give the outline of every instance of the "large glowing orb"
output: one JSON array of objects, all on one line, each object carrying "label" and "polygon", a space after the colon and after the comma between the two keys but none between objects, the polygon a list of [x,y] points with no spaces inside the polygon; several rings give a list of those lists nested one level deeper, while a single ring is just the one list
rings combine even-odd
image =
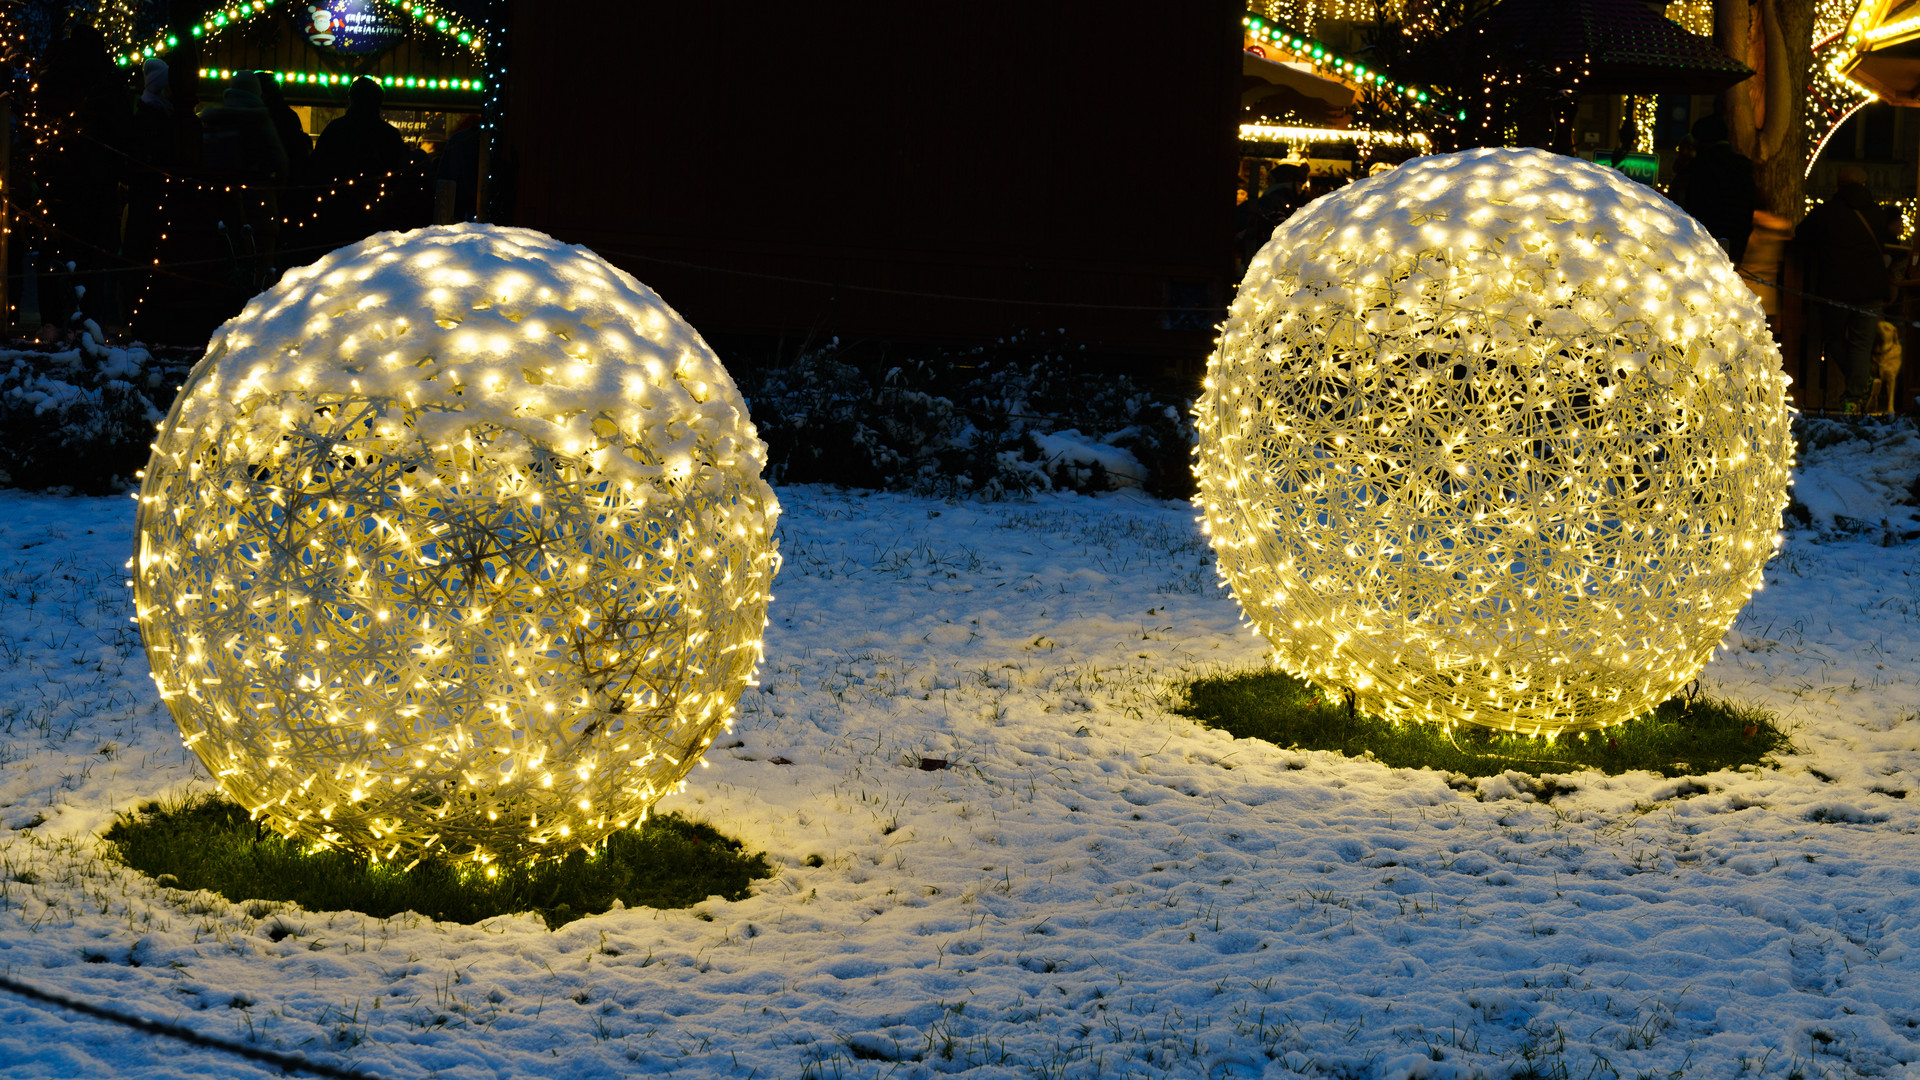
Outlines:
[{"label": "large glowing orb", "polygon": [[438,850],[480,862],[563,854],[638,822],[699,760],[755,671],[777,557],[772,532],[780,508],[761,476],[765,453],[730,376],[698,334],[652,292],[592,253],[527,230],[468,225],[376,236],[289,274],[216,333],[162,427],[140,492],[134,582],[137,616],[157,686],[185,738],[227,794],[283,833],[407,862]]},{"label": "large glowing orb", "polygon": [[1646,711],[1696,675],[1756,586],[1775,547],[1792,464],[1786,380],[1759,303],[1708,234],[1661,195],[1601,166],[1534,150],[1477,150],[1417,160],[1314,201],[1282,225],[1248,267],[1197,406],[1199,499],[1223,576],[1282,667],[1393,720],[1468,723],[1541,734],[1608,726]]}]

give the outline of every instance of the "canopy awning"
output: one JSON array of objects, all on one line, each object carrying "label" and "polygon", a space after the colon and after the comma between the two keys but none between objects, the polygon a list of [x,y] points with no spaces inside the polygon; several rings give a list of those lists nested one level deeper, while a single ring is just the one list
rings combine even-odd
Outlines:
[{"label": "canopy awning", "polygon": [[1505,0],[1490,11],[1420,50],[1412,60],[1418,75],[1435,83],[1458,85],[1463,74],[1483,75],[1495,71],[1524,73],[1550,85],[1586,94],[1713,94],[1744,81],[1754,72],[1701,37],[1656,14],[1639,0]]},{"label": "canopy awning", "polygon": [[1845,31],[1840,70],[1862,88],[1895,105],[1920,106],[1920,0],[1879,0],[1863,5]]},{"label": "canopy awning", "polygon": [[1348,112],[1357,92],[1340,81],[1322,76],[1303,66],[1272,60],[1249,50],[1243,51],[1241,102],[1243,117],[1250,120],[1285,117],[1320,126],[1342,127],[1351,121]]}]

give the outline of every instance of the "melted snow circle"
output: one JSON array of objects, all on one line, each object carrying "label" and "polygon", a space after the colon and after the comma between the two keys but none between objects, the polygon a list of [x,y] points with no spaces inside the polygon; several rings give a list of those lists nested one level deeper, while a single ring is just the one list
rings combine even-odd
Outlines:
[{"label": "melted snow circle", "polygon": [[286,834],[403,861],[442,851],[481,862],[561,855],[638,821],[700,758],[754,672],[777,555],[772,533],[780,507],[761,475],[765,453],[732,380],[701,337],[650,290],[594,254],[529,230],[467,225],[377,235],[292,272],[217,331],[161,428],[140,495],[134,582],[137,615],[156,683],[187,741],[230,796]]},{"label": "melted snow circle", "polygon": [[1281,666],[1391,718],[1551,733],[1620,723],[1659,703],[1698,672],[1756,586],[1775,546],[1792,460],[1785,376],[1759,304],[1713,239],[1672,202],[1608,168],[1540,151],[1484,149],[1418,159],[1315,200],[1281,225],[1248,267],[1198,404],[1200,501],[1223,574]]}]

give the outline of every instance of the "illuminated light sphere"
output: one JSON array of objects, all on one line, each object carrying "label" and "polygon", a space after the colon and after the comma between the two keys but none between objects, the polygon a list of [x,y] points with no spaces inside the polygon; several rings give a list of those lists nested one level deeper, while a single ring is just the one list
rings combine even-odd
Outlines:
[{"label": "illuminated light sphere", "polygon": [[1251,262],[1210,365],[1197,411],[1199,500],[1223,576],[1282,668],[1393,721],[1467,723],[1537,735],[1593,729],[1628,720],[1663,701],[1699,672],[1754,589],[1774,551],[1792,463],[1785,375],[1758,302],[1713,239],[1673,203],[1607,168],[1538,150],[1477,150],[1418,159],[1314,201],[1283,223]]},{"label": "illuminated light sphere", "polygon": [[775,572],[777,499],[761,477],[765,452],[734,384],[706,342],[655,294],[593,253],[528,230],[462,225],[378,235],[292,272],[217,331],[163,424],[141,488],[133,582],[138,620],[155,680],[184,737],[228,795],[283,834],[407,863],[436,852],[484,863],[560,855],[638,822],[701,758],[755,672]]}]

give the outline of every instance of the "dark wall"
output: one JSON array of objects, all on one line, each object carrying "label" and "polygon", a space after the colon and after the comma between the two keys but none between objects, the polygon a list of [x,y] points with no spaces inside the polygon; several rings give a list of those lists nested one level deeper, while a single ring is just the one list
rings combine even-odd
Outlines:
[{"label": "dark wall", "polygon": [[511,220],[594,248],[651,285],[707,335],[959,339],[1062,328],[1094,349],[1177,358],[1205,356],[1219,311],[1168,316],[1167,304],[1224,305],[1231,282],[1240,5],[1213,0],[1085,6],[1030,1],[945,8],[854,4],[789,5],[756,14],[751,6],[584,0],[563,7],[517,3],[511,24],[502,179],[511,193]]}]

